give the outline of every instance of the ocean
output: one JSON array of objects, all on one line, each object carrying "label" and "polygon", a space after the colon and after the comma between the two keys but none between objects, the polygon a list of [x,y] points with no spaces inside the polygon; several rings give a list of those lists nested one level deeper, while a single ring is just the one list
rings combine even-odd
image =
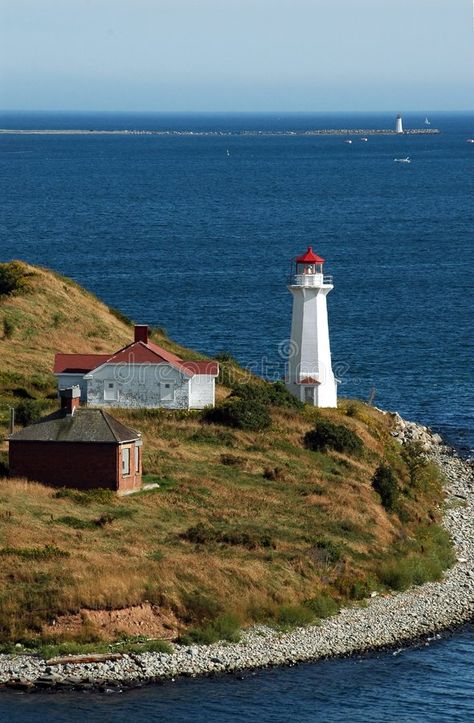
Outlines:
[{"label": "ocean", "polygon": [[[474,451],[473,233],[474,163],[474,114],[427,113],[440,134],[431,136],[370,136],[365,144],[355,137],[351,146],[338,136],[240,135],[243,130],[289,131],[316,128],[393,128],[395,114],[344,115],[36,114],[2,113],[0,128],[160,129],[228,132],[232,135],[0,136],[0,260],[19,258],[52,268],[71,277],[138,322],[165,328],[173,339],[210,355],[226,350],[246,366],[270,379],[282,378],[285,364],[282,354],[290,329],[291,298],[286,286],[292,258],[310,245],[326,259],[325,271],[334,276],[334,288],[328,299],[333,362],[341,396],[371,398],[376,405],[433,427],[466,457]],[[467,658],[474,653],[474,636],[470,629],[425,649],[355,661],[337,661],[246,676],[244,680],[184,681],[105,699],[80,698],[84,717],[120,720],[168,719],[175,709],[174,720],[288,720],[290,707],[296,720],[463,720],[474,715],[474,704],[460,694],[461,681],[469,681]],[[5,705],[11,720],[40,720],[38,709],[25,698],[0,696],[0,718]],[[416,666],[424,696],[409,713],[400,700],[413,681],[403,667]],[[57,699],[47,698],[42,720],[80,720],[76,717],[54,718]],[[403,115],[405,127],[423,127],[424,113]],[[411,156],[412,164],[394,163],[394,158]],[[448,655],[454,661],[449,671],[442,661]],[[350,685],[359,675],[365,684]],[[398,701],[389,713],[389,699]]]}]

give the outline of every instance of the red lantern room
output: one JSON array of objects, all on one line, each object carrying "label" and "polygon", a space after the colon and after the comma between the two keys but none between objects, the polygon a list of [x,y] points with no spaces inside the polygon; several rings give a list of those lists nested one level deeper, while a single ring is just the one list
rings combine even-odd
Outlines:
[{"label": "red lantern room", "polygon": [[305,253],[295,258],[292,263],[292,270],[290,286],[299,286],[324,288],[332,285],[332,277],[323,275],[323,269],[324,259],[317,255],[310,245]]},{"label": "red lantern room", "polygon": [[323,274],[323,267],[324,259],[314,253],[312,248],[310,245],[306,252],[302,255],[296,258],[296,274]]}]

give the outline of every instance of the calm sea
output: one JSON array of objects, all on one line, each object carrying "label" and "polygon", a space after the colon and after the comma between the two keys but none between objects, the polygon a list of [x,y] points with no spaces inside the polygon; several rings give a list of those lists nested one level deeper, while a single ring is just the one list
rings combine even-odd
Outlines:
[{"label": "calm sea", "polygon": [[[474,114],[431,113],[431,124],[443,132],[438,136],[372,137],[346,145],[341,137],[143,136],[0,136],[0,259],[22,258],[64,272],[141,323],[164,327],[174,339],[210,354],[228,350],[242,363],[271,379],[285,373],[280,350],[288,336],[291,308],[286,283],[291,258],[311,244],[326,260],[326,271],[334,276],[335,287],[328,300],[334,367],[341,382],[340,395],[361,397],[436,428],[467,456],[474,450],[473,234],[474,162]],[[466,720],[474,715],[470,659],[474,652],[474,633],[468,631],[424,649],[356,661],[332,662],[247,676],[242,680],[186,681],[103,699],[0,697],[0,718],[15,720],[217,720]],[[330,127],[393,128],[394,115],[229,115],[27,114],[1,114],[0,128],[44,128],[214,130],[295,130]],[[404,116],[405,127],[423,127],[424,114]],[[412,164],[396,164],[393,158],[411,156]]]}]

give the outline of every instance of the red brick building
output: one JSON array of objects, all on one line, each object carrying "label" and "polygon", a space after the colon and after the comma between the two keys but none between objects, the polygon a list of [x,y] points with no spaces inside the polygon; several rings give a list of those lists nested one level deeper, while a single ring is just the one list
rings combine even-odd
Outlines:
[{"label": "red brick building", "polygon": [[142,443],[140,433],[120,423],[102,409],[84,408],[79,407],[80,390],[78,386],[61,391],[61,409],[18,431],[9,437],[9,456],[10,476],[23,477],[51,486],[83,489],[104,488],[123,493],[140,488],[142,473]]}]

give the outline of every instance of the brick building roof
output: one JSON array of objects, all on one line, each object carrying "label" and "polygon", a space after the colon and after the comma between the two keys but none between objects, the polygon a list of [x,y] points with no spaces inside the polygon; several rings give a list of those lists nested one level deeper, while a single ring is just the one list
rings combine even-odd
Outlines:
[{"label": "brick building roof", "polygon": [[141,436],[139,432],[122,424],[102,409],[86,408],[77,408],[72,415],[67,415],[66,411],[61,409],[41,419],[37,422],[20,430],[8,438],[13,441],[60,442],[91,443],[110,443],[117,444],[139,440]]}]

